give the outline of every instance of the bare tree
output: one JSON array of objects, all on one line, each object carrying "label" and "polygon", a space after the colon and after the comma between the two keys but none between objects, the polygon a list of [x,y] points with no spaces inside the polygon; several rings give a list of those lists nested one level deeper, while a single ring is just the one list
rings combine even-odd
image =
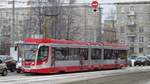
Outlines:
[{"label": "bare tree", "polygon": [[72,4],[75,4],[76,0],[69,0],[69,4],[68,8],[69,6],[67,16],[68,16],[67,19],[68,20],[67,23],[67,30],[66,35],[67,33],[66,38],[66,39],[70,39],[71,40],[75,39],[76,35],[79,34],[79,30],[80,28],[77,24],[77,22],[75,22],[77,17],[80,16],[77,12],[78,11],[74,9],[78,8]]},{"label": "bare tree", "polygon": [[51,13],[48,15],[51,15],[51,20],[48,22],[51,24],[48,24],[48,28],[50,29],[47,29],[51,31],[48,33],[54,35],[53,37],[57,38],[58,39],[74,39],[75,36],[76,38],[75,34],[79,33],[78,31],[79,27],[76,27],[79,25],[72,25],[75,23],[75,19],[78,15],[79,17],[79,14],[77,14],[76,10],[73,9],[77,7],[73,6],[73,3],[74,5],[76,0],[70,0],[69,3],[70,4],[61,4],[64,2],[59,1],[55,2],[55,3],[50,0],[53,4],[52,7],[48,10],[52,10],[48,13]]},{"label": "bare tree", "polygon": [[[47,4],[46,2],[42,2],[42,0],[38,0],[37,4],[32,7],[31,8],[30,18],[27,19],[28,28],[26,28],[27,29],[29,28],[32,31],[36,31],[37,34],[37,30],[42,31],[40,32],[46,36],[44,37],[48,37],[60,39],[74,39],[75,36],[76,38],[75,34],[78,34],[79,29],[78,25],[74,25],[75,23],[75,18],[80,15],[75,11],[78,11],[73,9],[77,8],[71,4],[74,4],[76,0],[69,0],[69,4],[62,4],[64,3],[60,0],[47,0]],[[32,23],[32,25],[30,24],[34,21],[33,20],[35,21],[34,26]],[[35,25],[37,25],[38,23],[39,27],[35,26]],[[37,19],[35,20],[34,20],[35,17]],[[37,28],[34,28],[35,27]]]},{"label": "bare tree", "polygon": [[112,29],[113,34],[114,32],[114,37],[113,42],[117,42],[117,33],[116,26],[116,22],[115,17],[116,19],[116,13],[114,12],[117,12],[113,9],[111,9],[110,16],[109,14],[108,19],[112,20],[111,21],[111,23],[112,27],[111,25]]},{"label": "bare tree", "polygon": [[10,28],[6,26],[2,26],[5,27],[1,30],[0,34],[1,32],[1,37],[0,50],[0,54],[6,55],[10,54],[9,53],[10,48],[9,50],[10,44],[10,36],[9,32]]}]

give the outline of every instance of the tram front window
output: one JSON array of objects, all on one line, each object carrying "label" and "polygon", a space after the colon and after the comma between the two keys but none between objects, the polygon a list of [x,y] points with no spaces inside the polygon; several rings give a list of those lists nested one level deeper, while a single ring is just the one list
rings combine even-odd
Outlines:
[{"label": "tram front window", "polygon": [[26,50],[28,51],[25,51],[24,55],[24,59],[27,60],[32,60],[30,61],[35,60],[36,56],[36,53],[35,52],[31,50]]},{"label": "tram front window", "polygon": [[48,59],[48,55],[49,47],[47,46],[41,46],[39,49],[37,60],[40,61],[46,61]]},{"label": "tram front window", "polygon": [[32,61],[30,60],[35,60],[36,56],[36,52],[38,48],[38,45],[36,44],[21,44],[19,47],[19,54],[18,52],[19,57],[23,57],[23,60],[27,60]]}]

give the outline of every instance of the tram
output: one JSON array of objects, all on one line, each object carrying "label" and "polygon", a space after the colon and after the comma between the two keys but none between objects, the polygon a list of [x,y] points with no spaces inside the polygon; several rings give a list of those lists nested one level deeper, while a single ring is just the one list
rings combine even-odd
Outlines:
[{"label": "tram", "polygon": [[71,40],[62,40],[47,38],[25,38],[22,43],[17,44],[17,48],[19,56],[22,58],[22,62],[23,72],[28,73],[36,73],[43,74],[56,73],[67,72],[86,71],[94,70],[111,69],[115,69],[125,67],[127,66],[127,62],[128,46],[124,44],[117,43],[101,42],[87,42]]}]

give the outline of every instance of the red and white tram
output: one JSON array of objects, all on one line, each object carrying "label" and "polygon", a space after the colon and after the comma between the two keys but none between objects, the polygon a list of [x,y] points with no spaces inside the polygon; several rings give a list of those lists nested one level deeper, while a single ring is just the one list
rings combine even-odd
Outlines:
[{"label": "red and white tram", "polygon": [[37,38],[39,39],[33,38],[27,38],[23,40],[23,43],[18,44],[18,46],[19,56],[22,57],[22,61],[23,71],[27,73],[37,73],[46,74],[51,73],[68,72],[83,71],[87,70],[108,69],[121,68],[127,66],[126,60],[127,58],[127,52],[128,48],[126,45],[122,44],[115,43],[101,42],[85,42],[79,41],[65,40],[61,40],[46,38]]}]

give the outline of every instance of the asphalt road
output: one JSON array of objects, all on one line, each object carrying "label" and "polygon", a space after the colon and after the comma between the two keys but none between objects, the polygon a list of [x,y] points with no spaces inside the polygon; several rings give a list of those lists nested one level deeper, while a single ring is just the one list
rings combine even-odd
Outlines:
[{"label": "asphalt road", "polygon": [[132,73],[128,74],[118,75],[106,77],[102,77],[94,79],[86,80],[76,82],[68,83],[64,83],[67,84],[150,84],[150,72],[140,72],[136,73]]},{"label": "asphalt road", "polygon": [[8,76],[2,77],[4,76],[0,76],[0,84],[150,84],[150,66],[142,66],[138,67],[129,67],[122,69],[115,70],[99,71],[86,72],[78,73],[59,74],[47,75],[38,75],[22,74],[18,74],[14,72],[13,73],[9,73]]}]

